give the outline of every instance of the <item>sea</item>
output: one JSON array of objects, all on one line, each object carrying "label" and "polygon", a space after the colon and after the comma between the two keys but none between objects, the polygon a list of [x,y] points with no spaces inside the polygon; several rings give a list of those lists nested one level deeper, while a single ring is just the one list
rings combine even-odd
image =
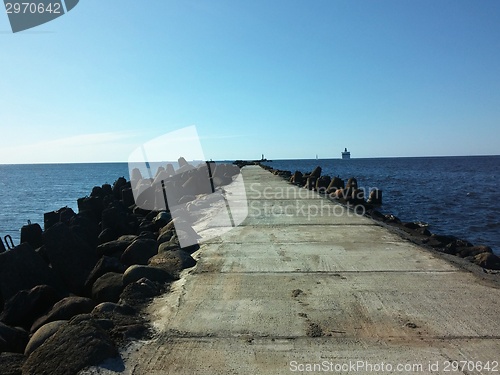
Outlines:
[{"label": "sea", "polygon": [[[416,221],[427,223],[433,233],[454,235],[476,244],[491,246],[495,253],[500,254],[500,156],[460,156],[453,157],[372,158],[332,159],[277,160],[265,163],[276,169],[310,172],[317,166],[322,167],[323,175],[338,176],[344,180],[354,177],[367,192],[376,187],[383,191],[383,204],[380,208],[381,212],[394,214],[403,221]],[[15,245],[19,244],[20,228],[29,222],[43,224],[43,214],[67,206],[77,211],[77,199],[89,195],[93,187],[107,183],[112,184],[119,177],[129,178],[128,163],[84,163],[72,164],[0,165],[0,237],[11,236]]]}]

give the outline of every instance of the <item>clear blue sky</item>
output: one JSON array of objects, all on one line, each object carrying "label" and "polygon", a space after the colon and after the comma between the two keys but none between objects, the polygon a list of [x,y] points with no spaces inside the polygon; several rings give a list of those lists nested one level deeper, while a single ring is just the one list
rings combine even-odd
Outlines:
[{"label": "clear blue sky", "polygon": [[6,13],[0,14],[0,130],[0,163],[126,161],[130,153],[143,142],[187,126],[196,125],[206,159],[258,159],[263,152],[268,158],[338,158],[345,146],[357,157],[500,154],[500,0],[424,0],[367,1],[361,0],[213,0],[89,1],[83,0],[69,13],[49,23],[27,31],[12,34]]}]

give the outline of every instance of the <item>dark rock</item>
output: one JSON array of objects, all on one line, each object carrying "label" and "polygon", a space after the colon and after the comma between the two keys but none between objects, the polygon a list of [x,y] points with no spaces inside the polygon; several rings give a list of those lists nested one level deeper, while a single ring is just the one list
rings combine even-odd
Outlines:
[{"label": "dark rock", "polygon": [[112,272],[108,272],[102,276],[97,279],[93,285],[92,290],[92,298],[99,303],[104,302],[118,302],[121,293],[124,287],[122,279],[122,274]]},{"label": "dark rock", "polygon": [[93,249],[98,245],[98,237],[100,230],[98,223],[90,218],[85,212],[83,212],[73,217],[70,223],[71,230],[78,238],[83,240],[87,242],[89,246]]},{"label": "dark rock", "polygon": [[152,221],[155,225],[157,230],[159,230],[168,224],[172,219],[172,217],[170,213],[166,212],[162,211],[164,212],[159,212],[154,218]]},{"label": "dark rock", "polygon": [[4,309],[0,316],[0,320],[6,324],[12,326],[17,326],[29,329],[35,320],[45,313],[58,301],[62,298],[62,295],[53,288],[46,285],[42,285],[34,287],[30,290],[23,290],[19,292],[7,301],[6,301]]},{"label": "dark rock", "polygon": [[98,246],[97,247],[96,252],[98,256],[112,256],[120,258],[125,250],[137,237],[133,235],[133,239],[119,239],[107,242]]},{"label": "dark rock", "polygon": [[165,225],[161,230],[159,235],[157,239],[158,244],[160,245],[163,243],[170,241],[172,237],[173,237],[175,233],[175,229],[173,226],[169,228],[165,229],[166,227]]},{"label": "dark rock", "polygon": [[157,254],[158,250],[158,244],[155,240],[147,239],[137,239],[129,246],[127,248],[122,255],[121,260],[124,264],[129,266],[134,264],[138,264],[147,265],[150,258]]},{"label": "dark rock", "polygon": [[67,225],[59,222],[44,233],[45,248],[51,263],[53,269],[61,278],[67,286],[70,291],[76,294],[83,294],[85,283],[97,260],[94,249],[89,246],[85,241],[74,235]]},{"label": "dark rock", "polygon": [[485,252],[477,255],[473,258],[474,263],[484,268],[489,269],[496,270],[500,270],[500,257],[494,254],[489,252]]},{"label": "dark rock", "polygon": [[385,215],[385,219],[384,221],[391,224],[400,224],[401,222],[401,220],[394,215],[392,214],[387,214]]},{"label": "dark rock", "polygon": [[93,320],[88,320],[71,322],[63,326],[30,355],[23,366],[23,375],[61,375],[76,374],[84,368],[102,363],[106,359],[118,356],[118,352],[114,344],[107,333]]},{"label": "dark rock", "polygon": [[146,278],[152,281],[160,283],[166,283],[174,280],[174,277],[168,272],[166,270],[150,266],[137,265],[133,265],[128,268],[123,275],[123,284],[127,285],[133,282],[135,282],[143,278]]},{"label": "dark rock", "polygon": [[433,234],[429,237],[429,241],[427,242],[427,246],[428,245],[435,248],[443,248],[447,245],[457,240],[457,238],[453,236],[450,236]]},{"label": "dark rock", "polygon": [[338,190],[339,189],[343,189],[345,186],[345,184],[343,180],[338,177],[334,177],[331,181],[327,188],[327,192],[330,193],[332,193]]},{"label": "dark rock", "polygon": [[43,245],[42,230],[41,226],[38,223],[25,225],[21,228],[20,243],[26,242],[30,244],[33,249],[37,249]]},{"label": "dark rock", "polygon": [[124,273],[127,268],[126,266],[122,264],[119,260],[113,257],[103,256],[98,262],[90,274],[85,284],[88,291],[92,290],[92,286],[93,286],[96,280],[105,274],[111,272],[116,273],[120,273],[120,274]]},{"label": "dark rock", "polygon": [[322,172],[322,168],[319,166],[317,166],[309,175],[309,177],[312,177],[316,179],[320,177]]},{"label": "dark rock", "polygon": [[292,183],[301,186],[304,184],[303,178],[303,174],[299,171],[297,171],[291,176],[290,181]]},{"label": "dark rock", "polygon": [[124,207],[118,205],[110,207],[103,210],[102,214],[101,229],[104,230],[109,228],[119,235],[130,234],[135,233],[135,227],[131,223],[134,219],[130,215],[128,210]]},{"label": "dark rock", "polygon": [[0,367],[2,375],[22,375],[22,366],[26,359],[24,355],[17,353],[2,352],[4,353],[0,353]]},{"label": "dark rock", "polygon": [[328,176],[320,176],[316,181],[316,189],[317,191],[325,193],[327,189],[331,182],[331,178]]},{"label": "dark rock", "polygon": [[90,313],[97,304],[89,298],[79,297],[67,297],[56,303],[48,313],[36,320],[31,328],[31,332],[34,332],[47,323],[58,320],[68,320],[76,315]]},{"label": "dark rock", "polygon": [[48,285],[59,291],[64,291],[65,289],[62,283],[44,261],[33,249],[29,244],[25,243],[16,247],[11,251],[0,254],[0,294],[5,301],[12,297],[21,290],[29,290],[38,285]]},{"label": "dark rock", "polygon": [[490,247],[486,246],[472,246],[470,247],[464,247],[456,248],[456,255],[461,256],[459,257],[465,258],[470,256],[474,257],[479,254],[486,253],[492,253],[492,249]]},{"label": "dark rock", "polygon": [[98,241],[99,245],[115,240],[116,240],[117,236],[113,229],[107,228],[102,231],[101,232],[98,237]]},{"label": "dark rock", "polygon": [[412,222],[406,222],[401,224],[406,228],[411,230],[415,230],[421,228],[421,226],[416,223]]},{"label": "dark rock", "polygon": [[59,222],[59,213],[56,211],[50,211],[52,212],[48,212],[44,213],[44,230],[47,230],[54,225]]},{"label": "dark rock", "polygon": [[137,281],[127,285],[123,291],[120,297],[120,303],[124,303],[133,306],[138,306],[152,298],[157,296],[161,294],[162,290],[158,284],[145,278],[144,278]]},{"label": "dark rock", "polygon": [[72,218],[76,215],[72,208],[64,207],[59,210],[59,220],[60,222],[65,224],[69,224]]},{"label": "dark rock", "polygon": [[179,249],[179,250],[166,251],[151,258],[148,264],[155,267],[161,268],[173,275],[177,275],[183,269],[192,267],[196,265],[196,260],[192,259],[191,255]]},{"label": "dark rock", "polygon": [[0,352],[24,353],[24,351],[29,339],[28,333],[24,330],[20,328],[14,328],[4,324],[5,323],[0,323]]},{"label": "dark rock", "polygon": [[382,201],[383,191],[379,189],[373,189],[372,191],[371,189],[369,196],[368,203],[376,205],[381,205],[383,200]]},{"label": "dark rock", "polygon": [[113,194],[116,200],[117,199],[121,199],[121,193],[122,189],[127,188],[127,180],[123,177],[119,177],[114,183],[112,189]]},{"label": "dark rock", "polygon": [[385,219],[385,217],[380,211],[376,210],[372,210],[370,213],[372,219],[379,221],[384,221]]},{"label": "dark rock", "polygon": [[127,207],[133,206],[135,203],[133,192],[133,189],[131,188],[123,188],[121,192],[121,199],[124,205]]},{"label": "dark rock", "polygon": [[131,339],[139,339],[143,338],[146,334],[148,330],[148,328],[143,324],[132,324],[130,325],[120,326],[114,329],[113,332],[116,335],[121,335],[124,340]]},{"label": "dark rock", "polygon": [[25,349],[24,354],[28,356],[35,350],[40,346],[50,337],[57,332],[60,327],[68,323],[69,322],[65,320],[60,320],[56,321],[50,322],[41,327],[33,334],[28,343]]},{"label": "dark rock", "polygon": [[136,310],[130,306],[125,304],[119,304],[111,302],[103,302],[96,306],[91,313],[91,315],[96,316],[106,316],[106,314],[112,314],[133,315],[136,313]]},{"label": "dark rock", "polygon": [[358,187],[358,183],[356,178],[352,177],[350,178],[349,178],[347,183],[346,186],[347,189],[357,189]]},{"label": "dark rock", "polygon": [[99,196],[93,196],[81,198],[77,200],[78,209],[79,213],[88,212],[92,213],[92,217],[96,222],[100,221],[104,207],[103,197]]}]

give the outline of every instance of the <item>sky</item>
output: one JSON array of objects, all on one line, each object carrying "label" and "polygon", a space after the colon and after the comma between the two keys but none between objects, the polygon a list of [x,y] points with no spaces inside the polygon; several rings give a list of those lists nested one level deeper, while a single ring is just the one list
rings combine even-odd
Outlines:
[{"label": "sky", "polygon": [[123,162],[143,144],[188,127],[195,126],[205,158],[216,160],[259,159],[263,153],[268,159],[337,158],[346,146],[354,157],[383,157],[500,154],[500,0],[377,0],[152,0],[148,1],[82,0],[72,11],[50,22],[22,32],[12,33],[7,15],[0,11],[0,164],[27,163]]}]

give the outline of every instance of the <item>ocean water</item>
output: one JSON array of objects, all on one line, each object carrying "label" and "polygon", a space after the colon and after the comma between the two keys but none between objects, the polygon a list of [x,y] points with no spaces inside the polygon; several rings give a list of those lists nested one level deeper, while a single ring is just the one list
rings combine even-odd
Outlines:
[{"label": "ocean water", "polygon": [[359,186],[369,191],[374,187],[383,190],[383,204],[380,209],[383,213],[392,213],[404,221],[421,221],[429,224],[429,230],[434,233],[453,235],[470,241],[475,244],[484,244],[492,247],[496,254],[500,254],[500,156],[472,156],[470,157],[429,157],[407,158],[383,158],[343,160],[339,159],[309,160],[278,160],[266,164],[278,169],[306,172],[310,172],[317,166],[322,167],[322,175],[338,176],[345,180],[351,177],[356,177]]},{"label": "ocean water", "polygon": [[[283,160],[266,163],[274,168],[295,171],[309,172],[317,166],[321,166],[324,174],[343,178],[356,177],[359,185],[369,191],[372,187],[383,190],[383,204],[380,210],[385,213],[392,213],[404,221],[422,221],[429,224],[429,228],[433,233],[449,234],[466,239],[476,244],[484,244],[492,247],[496,253],[500,253],[500,156],[479,156],[471,157],[378,158],[342,160],[338,159],[308,160]],[[0,236],[10,235],[17,246],[19,242],[20,228],[30,220],[43,226],[43,213],[67,206],[77,211],[77,199],[89,195],[93,186],[112,183],[119,177],[129,178],[127,163],[103,163],[99,164],[0,165]]]},{"label": "ocean water", "polygon": [[54,164],[14,165],[0,165],[0,236],[11,235],[15,245],[19,244],[20,228],[30,220],[33,223],[38,223],[43,227],[43,214],[67,206],[77,212],[77,199],[89,195],[93,187],[107,183],[112,184],[117,178],[123,176],[129,180],[128,163],[97,163],[95,164]]}]

